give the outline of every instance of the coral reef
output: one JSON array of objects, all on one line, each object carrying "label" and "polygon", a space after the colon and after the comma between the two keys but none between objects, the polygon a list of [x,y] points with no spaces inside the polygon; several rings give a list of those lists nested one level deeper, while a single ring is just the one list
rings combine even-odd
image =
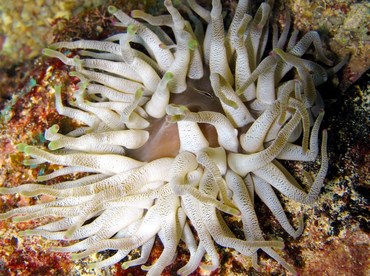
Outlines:
[{"label": "coral reef", "polygon": [[43,48],[47,46],[53,39],[53,25],[59,24],[59,26],[55,26],[54,29],[59,28],[63,28],[60,20],[68,19],[74,14],[79,13],[88,7],[100,5],[102,1],[98,0],[58,1],[34,0],[36,1],[2,1],[0,4],[0,66],[2,67],[12,63],[24,62],[38,56]]},{"label": "coral reef", "polygon": [[370,5],[368,1],[342,0],[330,1],[326,0],[322,1],[311,1],[300,0],[296,1],[281,1],[279,9],[281,13],[281,21],[283,21],[283,11],[290,10],[294,17],[294,25],[300,30],[304,31],[315,30],[319,30],[321,35],[326,41],[332,52],[341,57],[351,54],[351,58],[346,68],[345,75],[339,86],[342,91],[348,88],[350,84],[354,82],[366,71],[370,68],[370,61],[369,57],[370,53],[370,30],[368,22],[370,21]]}]

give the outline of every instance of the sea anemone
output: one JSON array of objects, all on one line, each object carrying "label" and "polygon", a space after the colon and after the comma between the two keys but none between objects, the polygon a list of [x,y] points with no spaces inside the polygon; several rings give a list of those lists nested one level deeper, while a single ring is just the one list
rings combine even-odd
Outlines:
[{"label": "sea anemone", "polygon": [[[213,0],[211,12],[191,0],[175,9],[170,0],[165,0],[164,4],[170,14],[154,16],[138,10],[132,11],[131,17],[111,5],[108,9],[118,20],[117,26],[125,28],[125,32],[110,37],[103,41],[82,40],[56,43],[43,51],[46,56],[57,58],[75,69],[69,74],[81,80],[68,107],[62,100],[63,86],[55,86],[55,100],[57,112],[78,121],[83,125],[66,134],[59,133],[59,125],[54,125],[45,131],[49,150],[23,144],[18,145],[18,149],[33,158],[25,161],[25,165],[37,165],[47,162],[64,166],[52,173],[38,177],[39,183],[64,175],[84,172],[80,178],[51,185],[33,183],[7,188],[0,188],[2,194],[19,193],[24,196],[48,195],[54,197],[53,201],[11,210],[0,215],[1,220],[12,217],[17,222],[49,216],[59,217],[59,220],[20,233],[24,235],[39,235],[51,240],[80,240],[67,246],[51,249],[60,252],[73,252],[72,259],[79,259],[107,249],[116,250],[112,256],[89,265],[92,269],[120,263],[133,249],[141,248],[141,257],[121,263],[124,268],[139,265],[151,275],[160,275],[176,255],[178,245],[181,239],[191,254],[188,261],[177,273],[186,276],[200,267],[211,272],[219,267],[219,257],[215,243],[251,257],[254,268],[258,269],[257,253],[260,248],[295,275],[295,269],[281,258],[273,248],[283,248],[282,240],[267,240],[259,225],[254,203],[255,194],[267,206],[285,231],[295,239],[303,232],[303,218],[298,216],[299,225],[293,228],[276,194],[276,190],[290,199],[305,204],[312,204],[318,197],[328,169],[327,134],[324,130],[319,145],[320,125],[324,115],[322,100],[315,88],[341,68],[345,61],[328,69],[302,56],[315,56],[330,67],[333,63],[326,57],[318,33],[313,31],[299,38],[295,30],[288,40],[290,26],[288,14],[286,24],[280,35],[275,25],[272,29],[273,35],[269,36],[269,22],[272,7],[269,1],[262,3],[253,17],[249,14],[249,0],[240,0],[229,27],[225,32],[220,0]],[[298,182],[278,160],[315,161],[321,151],[321,166],[314,178],[304,170],[304,180]],[[242,221],[244,238],[236,237],[225,221],[225,213]],[[157,235],[163,244],[163,250],[159,258],[149,266],[145,266]],[[206,254],[210,260],[207,264],[202,260]]]}]

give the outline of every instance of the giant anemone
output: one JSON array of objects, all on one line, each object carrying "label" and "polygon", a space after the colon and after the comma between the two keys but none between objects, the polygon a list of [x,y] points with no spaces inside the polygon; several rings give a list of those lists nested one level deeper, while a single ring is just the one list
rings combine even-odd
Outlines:
[{"label": "giant anemone", "polygon": [[[176,8],[169,0],[163,2],[170,14],[155,16],[136,10],[128,15],[112,6],[108,10],[120,21],[115,25],[125,28],[125,32],[114,35],[103,41],[82,40],[56,43],[43,51],[45,55],[58,59],[75,70],[69,74],[81,79],[69,105],[62,102],[63,86],[55,86],[55,101],[58,112],[80,122],[81,126],[66,134],[59,133],[59,126],[55,125],[45,131],[49,150],[21,144],[17,148],[32,158],[25,161],[27,165],[37,165],[46,162],[62,165],[61,169],[38,177],[38,182],[48,181],[59,176],[83,172],[80,178],[51,185],[32,183],[10,188],[0,188],[2,194],[20,193],[25,196],[50,195],[55,199],[46,203],[14,209],[0,215],[2,220],[12,217],[17,222],[55,215],[58,220],[21,233],[25,235],[39,235],[52,240],[78,240],[68,246],[52,248],[59,252],[73,252],[72,259],[84,258],[94,253],[110,249],[116,253],[107,258],[90,264],[91,268],[105,267],[120,262],[133,250],[141,248],[140,258],[123,261],[123,268],[139,265],[151,275],[159,275],[174,259],[180,239],[191,253],[188,262],[177,272],[182,275],[188,275],[200,267],[211,272],[219,267],[219,257],[216,245],[231,248],[243,255],[250,256],[254,267],[258,269],[257,251],[261,249],[294,274],[294,268],[282,259],[273,248],[283,248],[282,240],[267,240],[259,225],[254,203],[255,195],[267,206],[285,231],[296,239],[303,231],[303,221],[301,216],[297,226],[292,226],[275,192],[301,204],[311,204],[318,198],[328,167],[326,144],[327,134],[323,130],[320,141],[320,125],[324,115],[322,100],[315,87],[323,83],[343,65],[344,61],[329,69],[305,58],[314,55],[329,67],[333,63],[325,56],[318,32],[311,31],[300,38],[295,30],[289,38],[289,17],[280,35],[275,25],[270,31],[271,0],[262,3],[253,17],[249,13],[249,0],[240,0],[230,24],[225,30],[220,0],[213,0],[211,12],[192,0]],[[320,151],[322,165],[314,177],[304,170],[304,179],[297,181],[278,160],[292,160],[300,162],[316,161]],[[242,221],[244,238],[237,237],[225,222],[225,213]],[[163,251],[155,263],[145,266],[157,235],[163,245]],[[209,262],[203,261],[206,254]]]}]

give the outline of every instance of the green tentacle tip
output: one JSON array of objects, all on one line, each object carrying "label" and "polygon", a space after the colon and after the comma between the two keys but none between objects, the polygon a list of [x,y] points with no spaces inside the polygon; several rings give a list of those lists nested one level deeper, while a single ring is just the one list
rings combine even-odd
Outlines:
[{"label": "green tentacle tip", "polygon": [[7,194],[7,189],[9,188],[1,187],[0,188],[0,194]]},{"label": "green tentacle tip", "polygon": [[108,5],[108,12],[112,14],[114,14],[119,10],[114,6],[110,5],[109,7]]},{"label": "green tentacle tip", "polygon": [[49,48],[45,48],[42,50],[42,54],[46,56],[52,57],[56,56],[54,54],[55,51]]},{"label": "green tentacle tip", "polygon": [[62,85],[56,85],[54,88],[56,94],[61,94]]},{"label": "green tentacle tip", "polygon": [[238,104],[234,101],[230,100],[225,100],[225,104],[233,108],[233,109],[237,109],[238,108]]},{"label": "green tentacle tip", "polygon": [[72,236],[76,230],[73,226],[72,228],[67,230],[64,235],[64,238],[68,240],[70,240]]},{"label": "green tentacle tip", "polygon": [[24,153],[29,154],[32,152],[33,146],[30,146],[26,145],[23,150]]},{"label": "green tentacle tip", "polygon": [[140,10],[132,10],[131,13],[131,17],[136,18],[138,16],[140,16],[144,14],[144,12]]},{"label": "green tentacle tip", "polygon": [[232,207],[231,207],[224,205],[223,208],[225,212],[231,215],[238,216],[242,215],[241,214],[241,212],[239,210]]},{"label": "green tentacle tip", "polygon": [[13,220],[11,221],[15,222],[15,223],[24,221],[23,217],[15,217],[11,219]]},{"label": "green tentacle tip", "polygon": [[57,43],[53,43],[53,44],[48,45],[48,49],[55,50],[59,48],[55,45]]},{"label": "green tentacle tip", "polygon": [[71,255],[71,259],[74,260],[78,260],[79,258],[79,254],[77,253],[72,253]]},{"label": "green tentacle tip", "polygon": [[83,62],[79,57],[75,57],[73,58],[74,66],[78,68],[78,70],[81,70],[82,66],[82,62]]},{"label": "green tentacle tip", "polygon": [[199,45],[197,40],[191,39],[188,43],[188,48],[192,51],[194,51],[198,46]]},{"label": "green tentacle tip", "polygon": [[174,123],[182,120],[184,117],[183,115],[174,115],[170,117],[170,122]]},{"label": "green tentacle tip", "polygon": [[41,175],[37,177],[36,180],[37,182],[41,182],[46,181],[44,180],[48,177]]},{"label": "green tentacle tip", "polygon": [[41,194],[36,191],[20,191],[20,193],[19,191],[20,195],[27,197],[32,197],[37,195],[39,194]]},{"label": "green tentacle tip", "polygon": [[239,96],[243,94],[247,87],[243,88],[245,89],[238,89],[236,90],[236,94]]},{"label": "green tentacle tip", "polygon": [[60,129],[59,125],[55,124],[53,125],[52,125],[49,129],[52,134],[54,134],[58,133],[59,129]]},{"label": "green tentacle tip", "polygon": [[168,115],[182,115],[188,112],[189,112],[189,110],[186,106],[182,105],[171,104],[166,107],[166,111]]},{"label": "green tentacle tip", "polygon": [[182,114],[183,114],[189,111],[189,109],[184,105],[178,105],[178,107],[177,105],[178,109],[181,113]]},{"label": "green tentacle tip", "polygon": [[271,51],[276,54],[285,61],[287,60],[287,55],[282,49],[278,48],[275,48]]},{"label": "green tentacle tip", "polygon": [[48,144],[48,148],[51,150],[55,150],[59,148],[57,141],[53,141]]},{"label": "green tentacle tip", "polygon": [[87,265],[88,269],[92,269],[96,268],[96,263],[90,263]]},{"label": "green tentacle tip", "polygon": [[53,252],[60,252],[59,248],[61,247],[50,247],[50,251]]},{"label": "green tentacle tip", "polygon": [[21,231],[17,234],[20,236],[24,236],[22,237],[27,236],[33,235],[32,234],[32,230],[24,230],[26,231]]},{"label": "green tentacle tip", "polygon": [[76,76],[79,74],[75,71],[71,71],[70,73],[69,71],[69,76]]},{"label": "green tentacle tip", "polygon": [[134,24],[129,24],[127,28],[127,31],[129,35],[135,35],[138,29],[136,25]]},{"label": "green tentacle tip", "polygon": [[143,271],[147,271],[152,267],[150,266],[142,265],[141,268]]},{"label": "green tentacle tip", "polygon": [[141,98],[142,97],[144,92],[143,88],[139,88],[139,90],[138,88],[135,94],[135,99],[137,100]]},{"label": "green tentacle tip", "polygon": [[273,247],[280,249],[284,249],[285,245],[286,244],[282,241],[277,241],[277,245]]},{"label": "green tentacle tip", "polygon": [[87,90],[85,89],[87,88],[89,84],[86,80],[86,82],[81,82],[83,81],[80,82],[77,84],[78,88],[82,91]]},{"label": "green tentacle tip", "polygon": [[20,152],[25,152],[25,149],[28,145],[24,143],[19,143],[21,144],[17,144],[16,147],[17,151]]},{"label": "green tentacle tip", "polygon": [[34,160],[35,159],[31,159],[29,160],[25,160],[23,161],[23,165],[28,166],[30,166],[32,168],[36,168],[37,166],[38,165],[33,162]]},{"label": "green tentacle tip", "polygon": [[281,111],[280,117],[278,121],[278,122],[281,126],[284,122],[286,117],[286,111],[284,110],[285,111]]},{"label": "green tentacle tip", "polygon": [[10,216],[5,213],[1,214],[0,215],[0,221],[2,221],[8,219]]},{"label": "green tentacle tip", "polygon": [[129,264],[128,266],[127,262],[124,262],[121,266],[122,269],[127,270],[125,269],[129,268]]},{"label": "green tentacle tip", "polygon": [[69,76],[76,77],[80,79],[80,80],[84,79],[84,76],[80,73],[76,71],[71,71],[69,74]]},{"label": "green tentacle tip", "polygon": [[174,76],[173,73],[168,71],[168,72],[165,73],[164,78],[167,82],[168,81],[172,80]]},{"label": "green tentacle tip", "polygon": [[21,191],[18,193],[22,196],[26,196],[30,193],[26,191],[25,191]]}]

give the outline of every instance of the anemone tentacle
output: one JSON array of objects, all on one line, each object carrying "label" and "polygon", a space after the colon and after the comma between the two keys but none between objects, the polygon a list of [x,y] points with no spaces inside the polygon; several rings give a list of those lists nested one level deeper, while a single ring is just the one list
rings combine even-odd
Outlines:
[{"label": "anemone tentacle", "polygon": [[[254,197],[258,196],[269,209],[283,229],[295,239],[303,232],[302,214],[298,214],[298,226],[293,226],[283,209],[274,188],[290,200],[312,205],[318,197],[328,169],[327,132],[322,131],[320,148],[320,125],[324,115],[322,98],[316,88],[342,67],[347,59],[330,68],[333,62],[327,58],[318,33],[313,30],[300,38],[294,29],[289,39],[290,15],[286,14],[287,22],[280,36],[276,25],[269,40],[269,25],[272,10],[271,1],[262,2],[254,15],[249,12],[249,0],[240,0],[229,27],[224,22],[221,0],[213,0],[211,10],[206,9],[193,0],[187,0],[187,5],[178,7],[169,0],[163,2],[169,14],[153,16],[142,11],[132,11],[131,16],[111,6],[107,9],[119,22],[115,24],[126,29],[123,33],[114,35],[103,41],[84,40],[54,43],[42,53],[46,56],[57,59],[73,69],[70,75],[80,80],[76,87],[55,86],[55,105],[58,113],[80,122],[81,126],[65,134],[56,124],[45,131],[45,137],[49,142],[48,149],[20,144],[16,148],[27,155],[24,165],[57,164],[64,167],[37,178],[35,183],[29,183],[14,187],[0,187],[0,194],[19,194],[26,196],[48,195],[56,198],[49,202],[14,209],[0,215],[0,221],[11,218],[16,222],[55,215],[61,219],[20,233],[25,236],[37,235],[54,240],[79,240],[73,244],[52,249],[58,252],[73,252],[72,259],[79,259],[108,249],[116,251],[112,256],[89,265],[89,268],[100,268],[122,262],[123,269],[139,265],[151,275],[160,275],[176,256],[177,247],[182,239],[190,254],[189,260],[177,273],[188,276],[199,267],[208,271],[215,271],[220,265],[217,245],[231,248],[252,259],[253,268],[259,269],[257,251],[263,250],[291,273],[296,274],[294,268],[281,258],[274,248],[283,248],[283,241],[266,238],[258,223]],[[305,162],[315,161],[320,153],[321,165],[315,179],[305,170],[303,181],[296,180],[278,160]],[[239,220],[243,228],[244,238],[237,237],[224,214]],[[157,237],[163,243],[163,251],[156,261],[147,263]],[[59,182],[57,177],[77,173],[90,173],[76,179]],[[75,90],[69,103],[63,103],[62,94],[65,89]],[[124,259],[136,248],[142,248],[138,259]],[[326,65],[308,59],[311,52]],[[58,183],[50,185],[40,183],[50,180]],[[73,49],[75,54],[65,53],[65,49]],[[207,255],[211,263],[203,262]]]}]

